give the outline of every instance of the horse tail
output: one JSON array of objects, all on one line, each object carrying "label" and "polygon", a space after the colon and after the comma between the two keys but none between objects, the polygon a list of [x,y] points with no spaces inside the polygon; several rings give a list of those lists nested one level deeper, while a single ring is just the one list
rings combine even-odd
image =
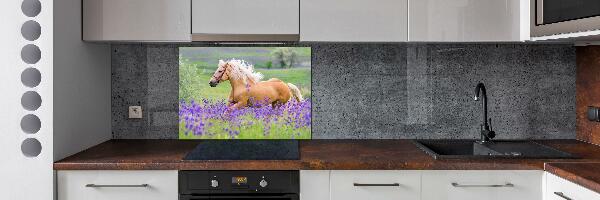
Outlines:
[{"label": "horse tail", "polygon": [[294,98],[299,102],[303,101],[304,100],[301,93],[299,88],[293,84],[291,83],[287,83],[288,87],[290,90],[293,98]]}]

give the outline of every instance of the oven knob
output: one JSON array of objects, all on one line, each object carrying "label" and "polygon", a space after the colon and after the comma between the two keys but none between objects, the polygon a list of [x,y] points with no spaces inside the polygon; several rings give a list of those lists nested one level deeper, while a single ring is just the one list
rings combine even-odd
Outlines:
[{"label": "oven knob", "polygon": [[215,188],[219,186],[219,182],[216,180],[211,180],[211,187]]},{"label": "oven knob", "polygon": [[269,184],[268,183],[265,179],[262,179],[259,183],[260,186],[264,188],[265,187]]}]

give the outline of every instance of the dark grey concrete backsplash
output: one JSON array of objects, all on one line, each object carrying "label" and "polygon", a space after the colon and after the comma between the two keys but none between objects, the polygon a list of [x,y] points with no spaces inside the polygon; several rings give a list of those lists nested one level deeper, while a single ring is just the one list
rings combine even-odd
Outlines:
[{"label": "dark grey concrete backsplash", "polygon": [[[575,48],[569,45],[529,44],[310,44],[312,51],[313,138],[318,139],[443,138],[478,138],[482,115],[481,103],[473,101],[475,85],[480,81],[486,84],[493,127],[500,139],[551,138],[555,139],[575,138],[575,79],[576,75]],[[112,46],[112,121],[113,139],[172,139],[178,137],[178,45],[121,44]],[[143,105],[144,119],[127,119],[127,109],[129,105]]]}]

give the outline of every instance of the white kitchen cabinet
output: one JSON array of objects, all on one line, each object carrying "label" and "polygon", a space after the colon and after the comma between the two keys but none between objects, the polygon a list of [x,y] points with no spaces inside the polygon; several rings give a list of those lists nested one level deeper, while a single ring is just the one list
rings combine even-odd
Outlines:
[{"label": "white kitchen cabinet", "polygon": [[299,4],[299,0],[191,0],[192,4],[192,40],[197,41],[278,41],[298,40],[299,28]]},{"label": "white kitchen cabinet", "polygon": [[415,41],[438,42],[464,42],[497,41],[522,41],[530,39],[530,2],[527,0],[409,0],[409,28],[408,41]]},{"label": "white kitchen cabinet", "polygon": [[[149,170],[141,171],[87,170],[82,170],[78,171],[57,171],[57,186],[58,200],[134,200],[138,199],[142,200],[178,200],[178,174],[176,170],[162,171],[153,171]],[[143,184],[147,184],[144,188]]]},{"label": "white kitchen cabinet", "polygon": [[600,194],[590,190],[571,182],[550,173],[546,173],[546,188],[544,194],[544,200],[564,200],[568,199],[575,200],[600,200]]},{"label": "white kitchen cabinet", "polygon": [[420,199],[421,185],[421,172],[417,171],[403,171],[395,170],[391,171],[379,170],[376,171],[366,170],[346,171],[342,170],[333,170],[330,176],[330,196],[331,200],[396,200],[400,199],[415,200]]},{"label": "white kitchen cabinet", "polygon": [[83,40],[88,41],[190,41],[191,25],[191,15],[190,0],[83,0],[82,12],[83,18]]},{"label": "white kitchen cabinet", "polygon": [[422,178],[422,200],[504,200],[508,199],[515,200],[542,200],[542,189],[543,171],[520,171],[516,170],[504,171],[491,171],[487,170],[483,171],[476,170],[462,171],[452,171],[444,170],[442,171],[424,171]]},{"label": "white kitchen cabinet", "polygon": [[329,200],[330,194],[330,189],[329,185],[330,181],[330,170],[300,170],[300,200]]},{"label": "white kitchen cabinet", "polygon": [[408,4],[408,0],[302,0],[300,6],[300,41],[355,42],[400,42],[407,41]]}]

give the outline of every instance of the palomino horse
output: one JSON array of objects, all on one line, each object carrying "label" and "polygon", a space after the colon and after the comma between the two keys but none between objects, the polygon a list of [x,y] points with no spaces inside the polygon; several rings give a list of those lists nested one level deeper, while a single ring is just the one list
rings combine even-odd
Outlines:
[{"label": "palomino horse", "polygon": [[216,87],[220,82],[229,80],[232,89],[228,99],[229,103],[228,105],[230,109],[242,108],[248,106],[259,106],[271,104],[273,107],[287,103],[292,97],[299,102],[303,100],[300,90],[296,86],[291,83],[285,83],[279,79],[273,78],[266,81],[260,81],[262,78],[262,74],[253,71],[253,66],[242,60],[237,60],[233,59],[228,61],[219,60],[218,68],[214,73],[209,83],[210,87]]}]

